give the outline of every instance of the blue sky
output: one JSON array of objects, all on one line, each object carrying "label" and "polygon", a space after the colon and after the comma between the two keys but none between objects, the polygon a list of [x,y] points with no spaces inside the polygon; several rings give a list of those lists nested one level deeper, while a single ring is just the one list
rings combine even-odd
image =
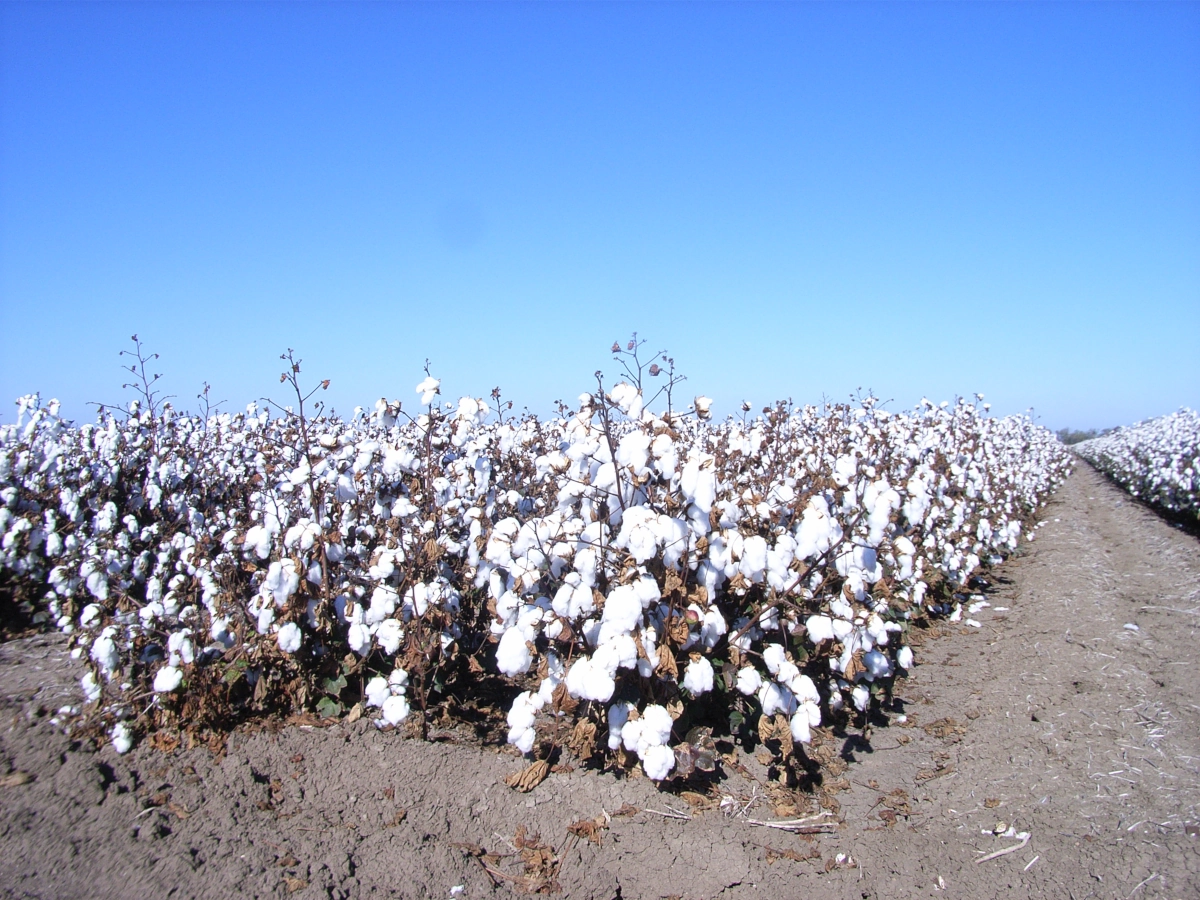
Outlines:
[{"label": "blue sky", "polygon": [[0,333],[0,418],[12,421],[15,396],[38,390],[81,420],[92,417],[87,402],[124,400],[119,354],[135,331],[160,358],[164,387],[188,407],[204,380],[230,409],[278,392],[279,353],[293,346],[313,379],[332,378],[328,399],[341,411],[386,395],[413,404],[426,357],[449,398],[501,386],[506,396],[541,413],[593,386],[592,371],[616,372],[607,348],[635,330],[674,355],[690,393],[708,393],[726,413],[746,399],[842,400],[862,386],[898,406],[983,391],[999,413],[1033,408],[1049,427],[1119,425],[1200,401],[1200,4],[639,5],[7,4],[0,5]]}]

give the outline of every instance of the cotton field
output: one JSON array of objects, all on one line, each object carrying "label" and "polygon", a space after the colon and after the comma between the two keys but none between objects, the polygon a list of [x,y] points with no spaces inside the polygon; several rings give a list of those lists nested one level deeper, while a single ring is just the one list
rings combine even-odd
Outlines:
[{"label": "cotton field", "polygon": [[[569,733],[577,754],[606,753],[658,781],[690,772],[699,754],[692,728],[720,712],[721,722],[801,746],[823,722],[865,712],[898,673],[916,664],[905,638],[915,615],[953,614],[972,574],[1015,550],[1025,521],[1069,472],[1071,455],[1050,432],[1021,417],[992,418],[978,398],[890,413],[872,400],[819,408],[781,404],[715,422],[705,396],[670,412],[651,413],[637,379],[587,393],[553,419],[504,417],[504,409],[472,397],[444,404],[439,381],[429,376],[414,389],[420,408],[410,417],[396,400],[344,419],[259,408],[201,418],[147,405],[76,427],[35,395],[20,399],[18,423],[0,428],[0,521],[3,579],[46,620],[71,637],[74,655],[90,667],[82,686],[88,702],[74,721],[104,728],[118,752],[157,730],[219,728],[260,711],[368,715],[382,728],[407,724],[422,734],[438,705],[488,679],[502,685],[509,742],[528,755],[543,752],[546,735]],[[1191,452],[1195,456],[1196,416],[1190,413]]]},{"label": "cotton field", "polygon": [[1135,497],[1174,513],[1182,514],[1194,520],[1200,518],[1200,413],[1184,408],[1175,413],[1120,429],[1108,435],[1079,443],[1074,448],[1076,452],[1126,489]]}]

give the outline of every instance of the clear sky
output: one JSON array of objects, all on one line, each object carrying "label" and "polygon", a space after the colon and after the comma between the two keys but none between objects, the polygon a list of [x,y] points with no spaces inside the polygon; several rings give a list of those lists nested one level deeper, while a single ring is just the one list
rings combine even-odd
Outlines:
[{"label": "clear sky", "polygon": [[33,391],[60,398],[69,416],[91,419],[88,402],[125,400],[118,354],[134,331],[160,355],[164,387],[187,408],[205,379],[230,410],[280,391],[278,353],[295,347],[312,379],[332,378],[328,398],[343,412],[387,394],[412,407],[426,357],[449,399],[502,386],[506,397],[542,413],[594,386],[592,371],[617,372],[607,348],[635,330],[672,353],[689,380],[682,390],[714,396],[721,414],[750,401],[845,399],[860,386],[900,406],[983,391],[999,413],[1033,408],[1049,427],[1118,425],[1200,402],[1200,4],[161,4],[1,4],[0,20],[0,419],[13,421],[12,398]]}]

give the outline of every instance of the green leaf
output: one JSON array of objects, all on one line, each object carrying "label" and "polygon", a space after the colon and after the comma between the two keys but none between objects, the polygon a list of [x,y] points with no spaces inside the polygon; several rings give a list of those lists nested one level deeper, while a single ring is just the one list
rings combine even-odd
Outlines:
[{"label": "green leaf", "polygon": [[730,713],[729,721],[730,733],[736,733],[745,722],[745,716],[739,711],[735,710]]},{"label": "green leaf", "polygon": [[335,696],[339,696],[341,691],[348,685],[344,675],[339,675],[336,679],[326,678],[320,685],[322,690],[331,695]]},{"label": "green leaf", "polygon": [[237,680],[243,676],[248,666],[246,659],[239,659],[227,668],[222,678],[223,682],[227,685],[233,685]]},{"label": "green leaf", "polygon": [[344,708],[341,703],[329,697],[322,697],[317,704],[317,711],[322,717],[329,718],[340,716]]}]

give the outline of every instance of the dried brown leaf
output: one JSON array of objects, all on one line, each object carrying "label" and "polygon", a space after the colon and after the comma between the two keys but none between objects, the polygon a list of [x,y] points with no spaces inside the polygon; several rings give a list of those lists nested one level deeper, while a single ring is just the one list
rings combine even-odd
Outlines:
[{"label": "dried brown leaf", "polygon": [[537,760],[521,771],[515,772],[505,778],[505,783],[519,792],[529,792],[546,779],[550,772],[550,764],[544,760]]}]

